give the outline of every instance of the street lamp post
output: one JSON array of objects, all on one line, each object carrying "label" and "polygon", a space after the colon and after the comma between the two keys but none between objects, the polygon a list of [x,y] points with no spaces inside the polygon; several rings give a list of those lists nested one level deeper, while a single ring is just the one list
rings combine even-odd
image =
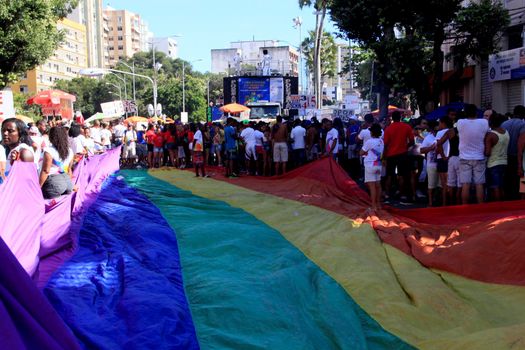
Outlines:
[{"label": "street lamp post", "polygon": [[[154,85],[157,86],[157,76],[158,72],[162,66],[161,64],[156,62],[155,47],[155,40],[152,39],[152,40],[148,42],[152,45],[152,63],[154,71],[154,77],[153,75]],[[182,37],[182,35],[172,35],[162,38],[157,38],[160,39],[166,39],[178,37]],[[157,116],[157,100],[155,96],[154,106],[155,114],[155,116]],[[155,94],[156,96],[156,91]]]},{"label": "street lamp post", "polygon": [[122,89],[120,84],[117,84],[119,85],[113,83],[107,82],[106,81],[106,85],[112,86],[118,89],[119,91],[119,99],[122,100]]},{"label": "street lamp post", "polygon": [[[106,73],[110,72],[115,73],[119,73],[138,77],[146,79],[152,83],[153,89],[153,100],[155,107],[157,104],[157,83],[150,77],[145,75],[134,73],[108,68],[89,68],[85,69],[81,69],[78,75],[95,77],[104,75]],[[154,108],[155,112],[155,116],[157,116],[157,108]]]},{"label": "street lamp post", "polygon": [[[183,95],[182,112],[184,113],[186,112],[185,107],[185,67],[185,62],[183,59],[182,64],[182,89]],[[197,62],[202,61],[202,59],[198,59],[190,62],[187,63],[193,63]]]},{"label": "street lamp post", "polygon": [[303,21],[301,17],[297,17],[293,19],[294,25],[294,27],[299,29],[299,68],[298,72],[299,80],[299,86],[302,91],[304,91],[304,88],[302,84],[304,83],[303,79],[302,78],[302,64],[303,66],[302,59],[302,25]]},{"label": "street lamp post", "polygon": [[133,74],[132,79],[133,98],[133,100],[136,106],[136,92],[135,73],[135,68],[134,61],[132,61],[132,66],[129,65],[122,60],[118,62],[122,64],[125,66],[130,69]]},{"label": "street lamp post", "polygon": [[[127,83],[125,78],[121,77],[118,75],[114,73],[113,72],[113,76],[114,76],[120,80],[124,85],[124,98],[126,102],[127,100]],[[125,114],[126,118],[128,116],[127,111],[127,109],[125,109]],[[122,98],[121,99],[122,101]]]}]

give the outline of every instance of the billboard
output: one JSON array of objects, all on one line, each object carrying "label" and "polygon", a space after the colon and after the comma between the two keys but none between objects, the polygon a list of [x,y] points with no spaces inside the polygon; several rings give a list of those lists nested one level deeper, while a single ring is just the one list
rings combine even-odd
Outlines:
[{"label": "billboard", "polygon": [[270,101],[270,78],[239,78],[238,85],[238,101],[237,103],[245,105],[251,102]]},{"label": "billboard", "polygon": [[284,97],[284,83],[283,78],[270,78],[270,102],[277,102],[283,105]]}]

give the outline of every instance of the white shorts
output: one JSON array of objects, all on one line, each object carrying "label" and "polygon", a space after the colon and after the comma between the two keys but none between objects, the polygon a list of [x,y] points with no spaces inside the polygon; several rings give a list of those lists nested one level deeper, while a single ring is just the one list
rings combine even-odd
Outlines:
[{"label": "white shorts", "polygon": [[256,147],[256,145],[254,144],[246,144],[245,149],[245,156],[246,160],[251,160],[249,159],[257,160]]},{"label": "white shorts", "polygon": [[136,158],[136,149],[135,145],[131,145],[129,146],[125,146],[124,149],[124,158],[128,159],[135,158]]},{"label": "white shorts", "polygon": [[434,189],[438,187],[439,187],[440,183],[438,174],[437,169],[437,164],[433,163],[432,165],[427,165],[428,186],[428,189]]},{"label": "white shorts", "polygon": [[458,156],[453,156],[449,158],[448,163],[447,185],[450,187],[461,187],[460,178],[460,161]]},{"label": "white shorts", "polygon": [[366,183],[373,182],[378,182],[381,180],[382,168],[381,166],[365,166],[365,178],[364,182]]}]

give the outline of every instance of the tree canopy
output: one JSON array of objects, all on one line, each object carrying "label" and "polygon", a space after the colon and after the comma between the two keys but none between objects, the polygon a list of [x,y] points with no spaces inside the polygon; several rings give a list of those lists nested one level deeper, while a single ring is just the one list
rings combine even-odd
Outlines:
[{"label": "tree canopy", "polygon": [[[61,80],[56,83],[56,87],[77,96],[76,108],[82,112],[85,117],[89,117],[96,112],[100,112],[100,103],[107,102],[115,99],[115,88],[110,84],[123,85],[122,81],[113,74],[108,74],[99,79],[85,78],[79,78],[71,80]],[[206,120],[207,94],[208,81],[210,81],[210,101],[215,101],[222,96],[222,75],[208,73],[204,74],[193,70],[191,64],[185,62],[185,70],[186,110],[189,114],[190,120],[201,121]],[[156,62],[163,64],[157,75],[158,87],[158,102],[162,105],[163,113],[171,117],[178,117],[182,109],[182,59],[170,59],[164,53],[156,53]],[[153,77],[152,61],[152,51],[136,53],[132,58],[125,59],[114,68],[118,70],[131,71],[124,63],[132,67],[134,61],[135,73]],[[135,81],[137,103],[139,115],[147,116],[147,105],[152,103],[153,90],[150,81],[137,77]],[[121,75],[126,81],[128,101],[133,99],[133,92],[132,77]],[[122,95],[125,89],[122,85]]]},{"label": "tree canopy", "polygon": [[56,24],[58,20],[68,15],[77,4],[78,0],[17,0],[15,1],[0,1],[0,8],[0,54],[0,89],[17,80],[20,75],[45,62],[54,52],[63,38],[62,32],[57,29]]},{"label": "tree canopy", "polygon": [[509,22],[509,15],[498,0],[483,0],[466,4],[460,0],[401,0],[393,2],[386,0],[333,0],[328,4],[330,16],[343,35],[355,41],[364,50],[370,52],[369,59],[373,60],[375,84],[380,96],[380,106],[382,115],[386,115],[389,96],[394,92],[412,93],[416,95],[420,108],[424,112],[436,106],[442,89],[443,65],[445,58],[442,47],[445,42],[455,46],[449,58],[465,64],[469,60],[482,60],[498,49],[499,35]]}]

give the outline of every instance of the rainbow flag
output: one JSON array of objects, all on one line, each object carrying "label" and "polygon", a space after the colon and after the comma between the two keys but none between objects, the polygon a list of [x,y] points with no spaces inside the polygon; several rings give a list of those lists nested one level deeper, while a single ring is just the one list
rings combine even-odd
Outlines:
[{"label": "rainbow flag", "polygon": [[54,274],[43,291],[84,348],[286,349],[525,349],[525,249],[523,227],[525,211],[521,202],[403,211],[387,210],[376,213],[368,211],[368,197],[331,159],[323,159],[281,177],[225,179],[220,175],[205,179],[194,177],[193,172],[176,170],[124,171],[109,180],[84,219],[77,254]]}]

